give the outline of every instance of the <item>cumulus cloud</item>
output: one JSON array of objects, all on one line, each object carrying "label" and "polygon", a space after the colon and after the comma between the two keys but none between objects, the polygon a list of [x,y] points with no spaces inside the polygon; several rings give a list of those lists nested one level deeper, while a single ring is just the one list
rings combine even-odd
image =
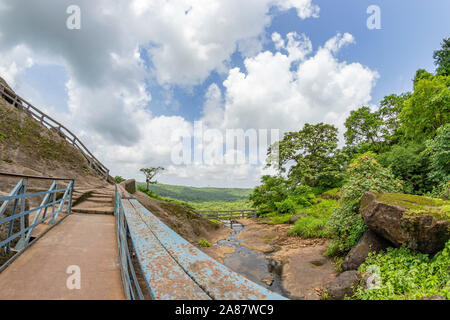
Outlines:
[{"label": "cumulus cloud", "polygon": [[[214,71],[226,75],[223,93],[215,83],[206,92],[202,117],[207,129],[246,128],[279,128],[284,131],[300,129],[305,122],[327,121],[338,125],[349,110],[369,101],[376,73],[359,64],[338,61],[335,54],[345,45],[355,41],[350,34],[338,35],[327,42],[313,54],[312,43],[306,35],[293,32],[283,35],[275,33],[267,38],[274,40],[276,52],[262,51],[262,44],[266,39],[265,29],[271,24],[271,7],[281,11],[296,10],[299,19],[317,18],[321,9],[310,0],[190,0],[168,1],[160,0],[76,1],[81,8],[82,30],[69,30],[65,27],[66,9],[74,1],[64,0],[10,1],[0,0],[0,73],[14,86],[20,86],[20,75],[33,64],[51,63],[64,66],[68,74],[67,90],[69,114],[54,115],[58,119],[62,119],[115,173],[127,176],[136,176],[140,167],[162,165],[166,167],[165,181],[177,183],[224,185],[252,185],[256,183],[262,171],[262,166],[240,165],[209,165],[199,162],[188,166],[175,166],[171,160],[172,151],[181,144],[179,132],[193,133],[193,124],[178,116],[153,116],[151,112],[152,95],[148,87],[149,82],[156,82],[167,88],[175,86],[188,87],[201,83]],[[231,55],[238,50],[244,57],[245,70],[229,68]],[[142,58],[141,51],[147,52],[151,61],[146,61]],[[235,157],[231,150],[225,157]]]}]

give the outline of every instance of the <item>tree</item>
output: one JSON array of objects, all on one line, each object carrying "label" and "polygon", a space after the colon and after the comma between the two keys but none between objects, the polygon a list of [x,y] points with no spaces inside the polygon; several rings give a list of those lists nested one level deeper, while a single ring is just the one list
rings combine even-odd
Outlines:
[{"label": "tree", "polygon": [[271,212],[277,210],[277,207],[275,203],[281,202],[287,198],[288,194],[288,190],[286,181],[281,177],[277,177],[266,175],[261,178],[261,185],[255,188],[249,198],[252,202],[254,207],[258,208],[259,213],[266,213]]},{"label": "tree", "polygon": [[437,134],[435,138],[426,142],[426,151],[430,158],[430,169],[429,178],[437,185],[438,189],[442,189],[450,180],[450,123],[448,123],[437,130]]},{"label": "tree", "polygon": [[369,144],[373,145],[377,143],[381,140],[381,135],[380,128],[382,124],[381,120],[376,112],[372,112],[369,107],[362,107],[356,110],[351,111],[350,115],[345,122],[345,126],[347,130],[344,135],[347,145],[355,147],[362,144]]},{"label": "tree", "polygon": [[288,178],[293,185],[301,184],[315,187],[332,188],[341,181],[340,167],[340,154],[337,148],[338,138],[337,136],[338,132],[337,128],[328,124],[320,123],[315,125],[305,124],[304,128],[297,132],[288,132],[278,144],[278,159],[274,159],[275,150],[275,146],[269,147],[268,154],[268,167],[273,166],[281,173],[285,172],[289,167]]},{"label": "tree", "polygon": [[143,168],[139,170],[146,176],[147,190],[149,190],[149,184],[155,184],[158,182],[156,181],[152,181],[153,178],[160,172],[164,170],[164,168],[162,167],[153,167],[149,168]]},{"label": "tree", "polygon": [[450,121],[450,77],[442,76],[434,76],[432,77],[423,77],[417,81],[414,91],[405,102],[401,112],[400,113],[401,125],[400,129],[408,140],[423,141],[434,137],[438,128]]},{"label": "tree", "polygon": [[126,180],[121,176],[115,176],[114,179],[115,182],[119,184],[120,183]]},{"label": "tree", "polygon": [[436,71],[438,75],[449,76],[450,76],[450,38],[446,38],[448,39],[443,39],[443,41],[441,45],[441,49],[434,52],[433,57],[435,61],[435,64],[437,67]]}]

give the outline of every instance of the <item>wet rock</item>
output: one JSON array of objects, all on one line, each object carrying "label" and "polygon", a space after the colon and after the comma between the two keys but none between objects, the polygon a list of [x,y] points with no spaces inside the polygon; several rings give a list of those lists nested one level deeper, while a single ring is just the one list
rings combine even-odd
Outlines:
[{"label": "wet rock", "polygon": [[305,214],[299,214],[297,215],[296,215],[290,218],[289,221],[290,224],[294,224],[296,221],[302,217],[306,217],[309,215]]},{"label": "wet rock", "polygon": [[432,295],[430,296],[424,297],[420,300],[446,300],[445,298],[439,295]]},{"label": "wet rock", "polygon": [[385,249],[391,245],[388,241],[380,237],[372,231],[368,229],[363,235],[358,243],[347,255],[344,260],[342,264],[342,270],[346,271],[351,270],[356,270],[366,259],[370,252],[378,252]]},{"label": "wet rock", "polygon": [[360,279],[359,273],[356,271],[346,271],[342,273],[330,283],[327,290],[328,294],[330,300],[343,300],[347,296],[351,296]]},{"label": "wet rock", "polygon": [[327,263],[327,259],[325,258],[321,259],[318,259],[310,261],[310,265],[311,264],[315,266],[322,266]]},{"label": "wet rock", "polygon": [[125,190],[131,194],[134,194],[136,191],[136,183],[135,179],[130,179],[121,183],[121,184],[125,189]]},{"label": "wet rock", "polygon": [[450,238],[450,220],[447,213],[445,212],[445,208],[450,205],[450,201],[418,196],[402,194],[380,194],[369,192],[362,197],[360,212],[366,224],[372,231],[393,243],[396,246],[406,245],[412,249],[424,253],[428,253],[432,254],[442,250],[446,243]]}]

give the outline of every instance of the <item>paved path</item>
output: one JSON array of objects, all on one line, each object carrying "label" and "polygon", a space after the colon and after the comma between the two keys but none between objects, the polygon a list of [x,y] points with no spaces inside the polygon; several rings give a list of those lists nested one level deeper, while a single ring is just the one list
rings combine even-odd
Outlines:
[{"label": "paved path", "polygon": [[[86,214],[72,214],[51,230],[41,239],[25,251],[22,255],[0,274],[0,299],[125,299],[122,285],[119,262],[115,226],[115,217],[110,215]],[[67,279],[71,276],[65,272],[70,265],[78,265],[81,270],[81,289],[69,290],[66,285]]]}]

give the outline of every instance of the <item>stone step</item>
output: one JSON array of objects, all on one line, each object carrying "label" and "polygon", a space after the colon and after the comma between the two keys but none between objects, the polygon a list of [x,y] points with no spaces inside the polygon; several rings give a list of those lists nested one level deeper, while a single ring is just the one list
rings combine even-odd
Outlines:
[{"label": "stone step", "polygon": [[76,213],[89,214],[99,214],[114,215],[114,208],[110,207],[106,207],[90,208],[81,208],[75,207],[77,208],[72,208],[72,212]]}]

